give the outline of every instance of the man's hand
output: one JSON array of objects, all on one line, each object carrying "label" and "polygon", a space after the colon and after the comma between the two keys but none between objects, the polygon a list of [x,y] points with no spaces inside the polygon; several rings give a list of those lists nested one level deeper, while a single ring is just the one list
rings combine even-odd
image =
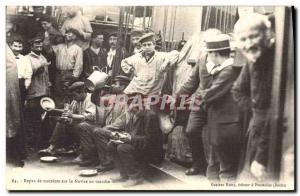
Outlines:
[{"label": "man's hand", "polygon": [[62,113],[62,117],[65,118],[72,118],[73,116],[73,114],[69,111],[67,112]]},{"label": "man's hand", "polygon": [[122,142],[126,143],[130,143],[131,141],[131,135],[129,133],[123,132],[120,134],[120,138],[119,138]]},{"label": "man's hand", "polygon": [[265,166],[261,164],[256,161],[253,161],[251,164],[251,165],[250,169],[252,174],[259,180],[263,180],[261,179],[266,176],[266,170]]},{"label": "man's hand", "polygon": [[160,67],[160,71],[163,72],[167,71],[167,70],[169,67],[169,61],[165,61]]}]

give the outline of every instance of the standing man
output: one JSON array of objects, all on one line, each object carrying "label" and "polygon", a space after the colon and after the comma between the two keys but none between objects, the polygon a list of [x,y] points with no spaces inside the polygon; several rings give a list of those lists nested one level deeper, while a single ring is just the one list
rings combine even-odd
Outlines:
[{"label": "standing man", "polygon": [[44,35],[43,33],[44,41],[44,42],[48,42],[46,44],[49,42],[51,44],[56,45],[62,42],[63,42],[63,34],[62,36],[61,32],[54,28],[53,23],[53,22],[52,18],[48,16],[45,16],[40,19],[40,20],[42,27],[44,30]]},{"label": "standing man", "polygon": [[121,40],[118,39],[118,33],[116,32],[114,32],[109,35],[109,44],[110,48],[108,52],[107,61],[108,70],[107,73],[111,76],[111,80],[115,80],[113,79],[118,75],[125,75],[125,74],[121,68],[121,61],[128,56],[128,54],[125,48],[121,46],[120,45]]},{"label": "standing man", "polygon": [[89,48],[84,51],[83,56],[83,77],[84,79],[88,77],[93,71],[93,67],[95,66],[99,68],[101,70],[107,66],[107,52],[105,48],[103,46],[104,39],[104,35],[101,33],[93,33],[92,36],[91,40],[91,44]]},{"label": "standing man", "polygon": [[239,106],[245,111],[252,110],[252,117],[248,129],[248,141],[244,167],[241,177],[253,179],[253,176],[259,179],[263,178],[265,176],[266,172],[269,133],[268,120],[269,110],[271,106],[272,76],[273,78],[274,50],[274,45],[271,41],[270,30],[271,25],[269,20],[265,16],[258,14],[250,14],[238,20],[234,28],[235,35],[239,44],[240,48],[248,61],[246,65],[242,69],[240,74],[232,89],[233,96]]},{"label": "standing man", "polygon": [[[7,44],[6,47],[6,105],[6,161],[11,163],[17,166],[24,167],[24,160],[26,157],[25,143],[24,132],[24,122],[22,112],[21,98],[18,77],[17,64],[14,54]],[[6,29],[7,32],[10,29]],[[6,27],[10,24],[9,22]]]},{"label": "standing man", "polygon": [[40,105],[40,100],[45,96],[49,96],[49,84],[50,86],[49,80],[48,67],[50,63],[47,60],[41,53],[43,48],[43,42],[42,38],[37,36],[31,40],[31,52],[27,56],[30,60],[33,73],[32,77],[31,84],[28,89],[27,96],[27,103],[25,111],[25,117],[28,124],[28,135],[30,140],[29,145],[34,148],[36,148],[40,138],[39,137],[41,130],[42,124],[41,117],[43,110]]},{"label": "standing man", "polygon": [[15,36],[12,41],[11,46],[11,48],[15,56],[17,65],[18,73],[19,84],[21,95],[21,103],[23,108],[25,103],[26,97],[26,92],[29,87],[31,83],[32,73],[31,63],[29,59],[21,54],[21,53],[23,50],[23,41],[20,36]]},{"label": "standing man", "polygon": [[160,95],[163,86],[165,75],[166,70],[169,65],[175,65],[178,59],[179,55],[179,51],[173,51],[168,53],[162,52],[157,52],[155,49],[155,44],[154,33],[148,33],[141,37],[139,41],[141,43],[143,52],[134,55],[123,60],[121,66],[123,70],[126,74],[133,73],[134,77],[128,86],[124,91],[125,94],[132,94],[139,93],[145,95]]},{"label": "standing man", "polygon": [[219,35],[211,36],[211,38],[206,40],[206,50],[208,53],[208,61],[214,65],[209,73],[212,77],[212,83],[210,87],[200,91],[201,108],[204,108],[207,114],[207,121],[209,136],[210,151],[209,152],[209,158],[207,170],[207,175],[208,179],[214,181],[214,180],[229,181],[235,180],[237,173],[240,154],[241,142],[241,121],[240,110],[233,99],[230,91],[234,82],[238,76],[238,72],[233,67],[234,59],[230,57],[230,51],[229,36],[220,33]]},{"label": "standing man", "polygon": [[[185,171],[186,175],[195,175],[207,169],[207,163],[209,159],[209,145],[207,133],[207,129],[204,128],[207,123],[207,115],[206,111],[202,108],[199,110],[191,110],[188,121],[186,130],[190,145],[192,153],[192,167]],[[210,62],[208,63],[207,53],[205,50],[205,42],[209,37],[221,34],[221,31],[217,29],[207,29],[203,37],[203,50],[199,60],[193,69],[188,79],[179,90],[180,91],[176,92],[177,96],[186,94],[187,95],[191,95],[194,93],[198,98],[204,89],[210,88],[212,84],[212,75],[209,73],[214,65]]]},{"label": "standing man", "polygon": [[51,63],[48,68],[49,74],[49,79],[51,83],[50,92],[51,90],[51,96],[53,96],[54,92],[54,88],[53,84],[55,83],[55,76],[57,71],[56,68],[56,57],[54,53],[48,53],[47,51],[47,47],[50,45],[56,45],[64,42],[64,38],[60,31],[59,31],[53,27],[53,22],[52,18],[48,16],[45,16],[40,19],[42,27],[44,30],[43,34],[42,34],[44,46],[43,52],[42,53],[46,58]]},{"label": "standing man", "polygon": [[81,48],[75,43],[80,33],[75,29],[70,28],[65,33],[65,43],[57,45],[53,45],[48,52],[54,51],[56,58],[56,64],[57,72],[55,76],[54,93],[54,98],[56,103],[59,108],[63,108],[64,102],[68,102],[68,98],[66,96],[66,88],[72,83],[79,78],[82,72],[83,68],[83,52]]},{"label": "standing man", "polygon": [[132,52],[131,50],[130,55],[132,55],[142,52],[142,46],[140,42],[139,41],[140,37],[141,38],[143,34],[143,32],[138,30],[135,30],[131,32],[131,40]]},{"label": "standing man", "polygon": [[[162,52],[157,52],[155,49],[155,33],[148,33],[141,37],[139,41],[141,43],[143,52],[134,55],[123,60],[121,65],[123,70],[126,74],[133,74],[133,79],[124,91],[125,94],[129,95],[138,93],[144,96],[152,95],[158,96],[162,94],[162,89],[165,81],[167,69],[171,66],[175,66],[179,56],[179,51],[173,51],[168,53]],[[165,115],[163,111],[156,112],[159,117],[160,127],[164,133],[169,132],[172,127],[171,123],[164,123]]]},{"label": "standing man", "polygon": [[75,6],[67,6],[65,10],[65,13],[67,17],[62,26],[60,30],[61,31],[63,35],[65,35],[68,29],[75,29],[79,32],[78,37],[78,38],[75,43],[79,46],[84,50],[88,48],[91,37],[91,35],[93,31],[90,23],[88,19],[83,16],[79,8]]}]

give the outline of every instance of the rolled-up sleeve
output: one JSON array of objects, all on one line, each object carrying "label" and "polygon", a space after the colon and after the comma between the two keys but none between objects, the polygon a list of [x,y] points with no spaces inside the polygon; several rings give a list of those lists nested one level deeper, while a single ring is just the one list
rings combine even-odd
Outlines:
[{"label": "rolled-up sleeve", "polygon": [[122,60],[121,65],[122,70],[127,74],[128,73],[132,72],[135,68],[136,60],[137,56],[135,55],[132,56]]},{"label": "rolled-up sleeve", "polygon": [[166,61],[171,65],[175,65],[179,58],[179,54],[180,54],[177,50],[173,50],[173,51],[165,53],[164,52],[165,57],[165,61]]},{"label": "rolled-up sleeve", "polygon": [[85,110],[83,114],[86,120],[91,121],[93,121],[93,123],[96,119],[96,105],[89,100],[86,104]]}]

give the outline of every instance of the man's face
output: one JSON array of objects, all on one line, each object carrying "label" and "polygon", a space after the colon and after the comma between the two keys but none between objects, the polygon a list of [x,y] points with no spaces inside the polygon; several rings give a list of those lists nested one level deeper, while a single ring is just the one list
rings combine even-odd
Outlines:
[{"label": "man's face", "polygon": [[104,39],[103,35],[98,35],[92,39],[92,41],[97,47],[101,47],[103,45]]},{"label": "man's face", "polygon": [[14,41],[11,46],[11,48],[13,52],[17,57],[18,53],[19,55],[23,49],[23,44],[20,42],[18,42]]},{"label": "man's face", "polygon": [[230,54],[230,58],[233,58],[234,59],[236,55],[236,51],[231,51]]},{"label": "man's face", "polygon": [[117,94],[121,94],[127,86],[127,85],[119,81],[116,81],[114,85],[113,83],[113,92]]},{"label": "man's face", "polygon": [[41,23],[42,27],[46,32],[52,25],[51,23],[46,21],[42,21]]},{"label": "man's face", "polygon": [[211,62],[216,65],[218,64],[217,60],[217,56],[215,52],[208,52],[208,59],[206,59],[210,62]]},{"label": "man's face", "polygon": [[32,51],[36,53],[36,54],[40,54],[41,53],[43,48],[43,44],[42,41],[36,41],[38,42],[34,42],[32,46]]},{"label": "man's face", "polygon": [[86,96],[86,94],[83,89],[77,88],[79,89],[75,89],[72,91],[72,95],[75,100],[79,102],[81,101],[85,101],[84,100]]},{"label": "man's face", "polygon": [[242,29],[236,33],[237,39],[238,43],[239,41],[239,46],[244,54],[247,58],[249,60],[255,62],[262,54],[267,48],[267,43],[266,32],[261,30],[258,28],[253,27],[251,28],[246,28]]},{"label": "man's face", "polygon": [[66,41],[71,41],[75,40],[76,36],[74,33],[69,31],[69,33],[68,31],[65,35]]},{"label": "man's face", "polygon": [[131,37],[131,41],[133,46],[134,47],[138,46],[137,47],[141,46],[141,44],[139,42],[140,37],[138,36],[135,36]]},{"label": "man's face", "polygon": [[109,42],[110,48],[116,48],[118,39],[116,36],[110,36],[109,38]]},{"label": "man's face", "polygon": [[151,41],[146,41],[148,42],[143,42],[142,44],[142,48],[145,53],[150,53],[154,51],[155,49],[155,44]]}]

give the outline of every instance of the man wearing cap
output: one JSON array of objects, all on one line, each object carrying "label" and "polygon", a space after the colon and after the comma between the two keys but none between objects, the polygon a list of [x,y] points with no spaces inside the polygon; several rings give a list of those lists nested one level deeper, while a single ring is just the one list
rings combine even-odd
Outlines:
[{"label": "man wearing cap", "polygon": [[131,41],[132,51],[129,53],[132,55],[142,52],[142,47],[140,42],[139,41],[140,38],[142,37],[143,33],[142,31],[135,30],[131,32]]},{"label": "man wearing cap", "polygon": [[121,68],[121,61],[128,56],[128,53],[125,48],[121,46],[121,44],[122,40],[119,40],[117,32],[112,32],[114,33],[109,34],[109,39],[108,41],[110,48],[108,52],[107,59],[107,63],[108,69],[107,73],[111,76],[111,80],[114,80],[115,76],[120,75],[125,75]]},{"label": "man wearing cap", "polygon": [[[239,160],[239,147],[240,137],[239,139],[240,126],[239,111],[231,96],[230,91],[232,85],[238,74],[232,67],[233,63],[233,59],[230,58],[230,52],[229,37],[226,35],[217,33],[206,38],[206,42],[207,60],[202,60],[206,65],[200,65],[195,67],[190,77],[180,90],[179,94],[190,93],[190,86],[193,81],[198,83],[201,82],[195,95],[201,100],[201,106],[199,111],[191,111],[187,128],[187,132],[191,137],[196,133],[201,131],[204,125],[207,124],[208,131],[209,147],[207,157],[208,161],[207,176],[209,180],[228,180],[235,179],[237,168],[237,164]],[[195,165],[194,171],[187,171],[187,174],[197,173],[198,168]],[[199,157],[193,157],[193,159],[199,159]]]},{"label": "man wearing cap", "polygon": [[63,42],[63,34],[62,36],[61,32],[54,28],[53,24],[53,20],[52,18],[48,16],[45,16],[40,19],[40,20],[42,27],[44,30],[45,31],[43,36],[44,38],[44,42],[49,42],[54,45],[59,44],[62,40]]},{"label": "man wearing cap", "polygon": [[93,34],[92,32],[91,43],[91,44],[89,48],[84,51],[83,56],[83,78],[87,78],[93,71],[93,67],[95,66],[99,68],[99,70],[101,70],[107,66],[107,52],[105,48],[103,47],[104,37],[103,33],[98,33],[94,32]]},{"label": "man wearing cap", "polygon": [[245,111],[252,111],[252,117],[249,124],[248,131],[248,140],[243,171],[241,178],[250,179],[256,179],[261,180],[266,174],[266,168],[268,160],[268,149],[269,129],[268,125],[270,116],[272,82],[274,58],[274,45],[272,42],[270,21],[264,15],[256,14],[250,14],[238,20],[233,29],[241,50],[247,59],[247,64],[243,67],[239,76],[232,89],[233,96],[239,106]]},{"label": "man wearing cap", "polygon": [[[143,167],[145,163],[158,163],[162,161],[162,134],[159,127],[157,116],[154,112],[143,107],[142,95],[141,94],[129,98],[128,103],[129,106],[127,110],[118,117],[113,123],[102,128],[98,128],[94,131],[112,140],[109,144],[109,149],[114,157],[114,163],[117,164],[120,171],[120,177],[116,179],[112,179],[113,182],[124,182],[124,187],[131,187],[142,183],[144,179],[143,173],[144,169]],[[137,104],[140,100],[141,105]]]},{"label": "man wearing cap", "polygon": [[45,57],[51,63],[48,68],[49,75],[49,79],[52,85],[51,84],[50,90],[50,94],[53,95],[54,93],[54,88],[53,84],[55,83],[55,76],[57,71],[56,68],[56,57],[54,53],[53,52],[49,52],[48,53],[47,48],[52,45],[56,45],[64,42],[64,38],[60,31],[54,28],[53,23],[54,25],[54,22],[52,18],[48,16],[45,16],[40,19],[41,25],[44,30],[44,31],[41,36],[43,37],[43,45],[44,47],[42,53]]},{"label": "man wearing cap", "polygon": [[65,35],[68,29],[76,29],[78,32],[80,36],[79,35],[78,39],[74,42],[79,46],[84,50],[88,48],[89,46],[89,42],[91,38],[91,35],[93,31],[91,25],[89,21],[86,17],[82,16],[82,13],[78,7],[74,6],[67,6],[65,10],[64,9],[64,13],[67,17],[62,26],[60,30],[61,31],[63,35]]},{"label": "man wearing cap", "polygon": [[76,80],[78,80],[81,75],[83,68],[83,51],[79,46],[75,44],[76,39],[80,36],[79,32],[75,29],[68,29],[65,33],[65,43],[57,45],[51,45],[53,46],[48,45],[48,53],[54,52],[56,56],[56,63],[57,73],[55,74],[54,93],[54,99],[58,107],[58,108],[62,108],[64,103],[66,100],[65,89],[69,84]]},{"label": "man wearing cap", "polygon": [[78,138],[79,138],[78,134],[80,131],[80,124],[87,122],[91,123],[95,123],[96,107],[91,101],[91,94],[87,93],[84,82],[80,81],[72,83],[68,88],[74,100],[71,103],[66,109],[59,120],[57,122],[52,134],[50,141],[49,140],[50,146],[47,148],[38,152],[44,154],[55,154],[57,149],[60,147],[64,147],[67,145],[73,145],[79,143]]},{"label": "man wearing cap", "polygon": [[40,101],[42,97],[49,95],[49,87],[50,85],[49,80],[48,67],[50,64],[45,57],[41,54],[43,46],[42,37],[36,36],[31,41],[31,51],[26,57],[30,60],[33,73],[30,86],[27,91],[27,102],[25,112],[25,117],[28,124],[28,136],[30,141],[31,147],[35,148],[39,139],[38,137],[41,127],[42,122],[40,117],[43,111],[40,105]]},{"label": "man wearing cap", "polygon": [[148,33],[141,37],[139,41],[141,43],[143,52],[142,53],[138,53],[130,57],[123,60],[121,66],[124,72],[128,74],[133,72],[134,76],[128,87],[124,91],[125,94],[131,94],[140,93],[144,95],[160,95],[163,85],[166,71],[168,66],[175,64],[178,59],[179,55],[179,51],[173,51],[168,53],[162,52],[157,52],[155,49],[155,44],[154,33]]},{"label": "man wearing cap", "polygon": [[[115,81],[111,88],[107,89],[104,87],[94,92],[92,96],[96,96],[97,97],[91,100],[94,100],[97,107],[96,120],[96,124],[91,124],[87,122],[80,125],[81,129],[79,133],[81,143],[82,153],[81,161],[78,163],[82,166],[88,166],[95,163],[95,162],[100,164],[95,168],[99,171],[106,171],[110,170],[114,168],[113,159],[110,153],[108,153],[107,148],[108,139],[101,134],[94,130],[98,127],[101,127],[112,124],[116,118],[121,115],[124,111],[124,107],[117,105],[112,102],[116,101],[116,96],[120,95],[129,83],[131,81],[128,77],[119,75],[115,77]],[[100,103],[101,100],[105,104],[105,108]],[[108,94],[110,90],[112,94]]]}]

